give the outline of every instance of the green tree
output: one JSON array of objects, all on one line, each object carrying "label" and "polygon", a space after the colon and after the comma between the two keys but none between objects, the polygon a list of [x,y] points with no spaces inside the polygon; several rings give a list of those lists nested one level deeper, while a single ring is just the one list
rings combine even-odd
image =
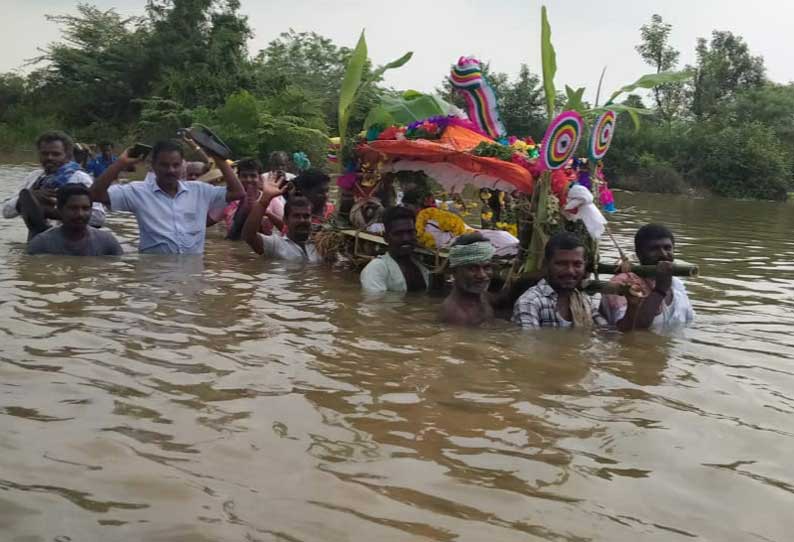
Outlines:
[{"label": "green tree", "polygon": [[763,57],[753,56],[743,38],[726,31],[713,31],[710,44],[703,38],[699,38],[696,50],[697,56],[697,68],[692,95],[691,111],[698,120],[711,118],[718,114],[721,108],[729,103],[738,92],[762,87],[766,81]]},{"label": "green tree", "polygon": [[27,97],[27,82],[25,78],[15,73],[0,74],[0,122],[7,122],[13,118],[17,108],[24,104]]},{"label": "green tree", "polygon": [[[253,67],[254,86],[256,95],[263,98],[286,93],[288,87],[299,88],[306,98],[321,107],[326,125],[333,134],[338,131],[338,110],[339,94],[347,63],[352,52],[350,48],[338,46],[328,39],[314,32],[297,32],[291,29],[268,44],[266,48],[260,51],[254,60]],[[357,101],[356,109],[351,118],[351,128],[360,129],[367,112],[379,102],[384,90],[376,85],[370,85]],[[372,74],[372,67],[369,61],[365,65],[363,78],[367,79]]]},{"label": "green tree", "polygon": [[505,85],[503,103],[503,108],[501,112],[502,119],[509,134],[520,136],[532,135],[537,141],[542,136],[546,125],[545,97],[539,76],[531,72],[526,64],[522,64],[517,78],[515,82]]},{"label": "green tree", "polygon": [[155,81],[153,90],[155,94],[172,99],[188,107],[202,105],[217,106],[223,103],[227,96],[239,89],[251,86],[250,66],[247,57],[247,39],[252,35],[246,17],[239,13],[240,0],[148,0],[146,8],[151,34],[146,44],[146,64]]},{"label": "green tree", "polygon": [[695,137],[690,140],[693,152],[697,148],[700,157],[696,174],[715,193],[731,197],[784,200],[791,185],[792,174],[791,165],[791,158],[780,143],[772,129],[758,122],[726,127],[718,131],[713,130],[707,125],[702,125],[695,130]]},{"label": "green tree", "polygon": [[[642,26],[640,30],[641,34],[641,43],[634,47],[646,63],[655,68],[657,73],[671,70],[676,67],[680,54],[676,49],[669,45],[670,34],[672,30],[672,25],[664,22],[661,15],[655,14],[651,16],[651,22]],[[684,86],[680,83],[667,83],[653,88],[653,94],[656,102],[657,112],[669,125],[675,117],[679,115],[684,99]]]},{"label": "green tree", "polygon": [[790,156],[794,159],[794,84],[782,85],[769,83],[761,87],[739,92],[730,108],[726,111],[724,116],[729,123],[742,124],[753,122],[759,122],[772,129],[780,141],[787,149]]},{"label": "green tree", "polygon": [[38,80],[32,98],[43,111],[58,115],[70,126],[85,126],[95,122],[104,123],[129,122],[138,112],[133,100],[148,94],[149,81],[143,64],[145,31],[139,18],[123,18],[114,10],[102,11],[93,6],[80,3],[76,15],[47,16],[48,19],[60,25],[64,39],[47,47],[38,61],[47,63],[35,76]]}]

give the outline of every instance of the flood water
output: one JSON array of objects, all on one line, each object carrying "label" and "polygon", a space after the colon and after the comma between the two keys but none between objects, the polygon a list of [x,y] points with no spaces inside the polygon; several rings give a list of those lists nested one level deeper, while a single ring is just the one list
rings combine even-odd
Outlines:
[{"label": "flood water", "polygon": [[[613,541],[790,541],[794,520],[794,205],[621,193],[612,222],[619,241],[629,250],[634,229],[647,221],[667,222],[677,232],[679,257],[701,266],[702,277],[686,281],[698,318],[691,328],[669,334],[559,331],[523,333],[505,323],[489,330],[460,330],[436,324],[437,299],[365,299],[351,276],[322,269],[299,269],[266,263],[213,229],[204,258],[139,257],[135,252],[138,231],[131,216],[112,214],[108,223],[130,253],[120,260],[26,257],[22,220],[2,221],[0,242],[0,540],[17,542],[118,541]],[[0,166],[0,198],[11,194],[30,167]]]}]

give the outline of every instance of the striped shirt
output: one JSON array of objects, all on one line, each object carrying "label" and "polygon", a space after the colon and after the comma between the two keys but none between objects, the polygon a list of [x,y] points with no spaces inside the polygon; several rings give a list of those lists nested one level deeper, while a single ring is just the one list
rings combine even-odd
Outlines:
[{"label": "striped shirt", "polygon": [[[514,306],[512,322],[517,324],[526,329],[544,327],[573,327],[573,322],[563,319],[557,312],[558,294],[544,278],[534,286],[526,291],[517,301]],[[600,294],[589,298],[594,325],[606,325],[606,321],[599,312],[600,300]]]}]

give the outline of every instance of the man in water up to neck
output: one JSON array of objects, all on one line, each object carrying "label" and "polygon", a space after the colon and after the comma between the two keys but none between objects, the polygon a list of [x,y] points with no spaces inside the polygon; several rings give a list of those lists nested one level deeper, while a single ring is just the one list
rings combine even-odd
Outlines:
[{"label": "man in water up to neck", "polygon": [[545,278],[526,291],[515,303],[512,321],[524,328],[557,327],[590,327],[594,324],[603,326],[606,322],[599,312],[600,297],[590,298],[578,289],[586,273],[585,249],[581,239],[565,231],[552,236],[546,244],[544,256],[544,266]]},{"label": "man in water up to neck", "polygon": [[493,319],[494,313],[487,292],[491,282],[492,274],[491,260],[496,249],[479,233],[461,235],[452,245],[449,252],[448,263],[451,268],[454,282],[453,289],[442,305],[440,316],[442,322],[459,325],[478,326]]},{"label": "man in water up to neck", "polygon": [[245,192],[231,166],[221,157],[213,157],[218,168],[223,174],[227,187],[217,187],[201,182],[188,182],[183,179],[183,149],[177,141],[167,140],[156,143],[151,152],[154,177],[147,180],[110,186],[122,171],[141,160],[129,156],[129,150],[124,152],[96,181],[92,187],[92,195],[95,200],[107,204],[114,211],[128,211],[136,216],[140,233],[140,252],[160,254],[202,254],[204,250],[207,214],[211,210],[224,208],[227,202],[244,198]]},{"label": "man in water up to neck", "polygon": [[[18,193],[3,203],[3,218],[22,217],[28,228],[29,240],[50,227],[49,219],[60,220],[60,213],[56,205],[57,189],[69,183],[77,183],[90,187],[93,181],[90,175],[80,170],[80,166],[72,160],[74,142],[68,135],[62,132],[47,132],[38,137],[36,144],[42,168],[31,172],[27,177]],[[89,223],[96,227],[101,227],[105,220],[105,210],[101,204],[94,204]]]},{"label": "man in water up to neck", "polygon": [[417,243],[414,211],[404,207],[391,207],[384,212],[383,221],[385,231],[384,238],[388,245],[388,252],[384,255],[376,258],[368,263],[361,273],[360,280],[363,289],[372,292],[384,292],[388,291],[401,292],[427,291],[429,284],[429,270],[415,258],[414,253]]},{"label": "man in water up to neck", "polygon": [[694,312],[683,283],[680,279],[673,277],[673,265],[675,254],[675,239],[673,234],[667,227],[656,224],[648,224],[639,229],[635,236],[635,253],[642,265],[656,266],[655,277],[641,278],[632,273],[617,274],[610,282],[629,285],[640,295],[630,295],[626,297],[613,295],[603,296],[602,309],[611,325],[615,324],[620,331],[628,331],[637,329],[660,328],[690,324],[694,318]]},{"label": "man in water up to neck", "polygon": [[310,238],[311,232],[312,204],[306,197],[292,195],[287,199],[284,209],[286,236],[275,230],[268,235],[261,233],[262,220],[273,199],[284,195],[289,187],[286,175],[281,175],[275,180],[268,178],[263,183],[261,195],[249,212],[242,230],[242,237],[256,253],[270,259],[276,259],[298,263],[321,263],[322,259]]},{"label": "man in water up to neck", "polygon": [[89,227],[92,205],[89,189],[78,183],[68,183],[59,189],[57,193],[57,207],[60,213],[62,224],[52,228],[34,237],[29,243],[27,249],[28,254],[52,254],[76,256],[111,256],[120,255],[124,252],[113,234],[108,231]]}]

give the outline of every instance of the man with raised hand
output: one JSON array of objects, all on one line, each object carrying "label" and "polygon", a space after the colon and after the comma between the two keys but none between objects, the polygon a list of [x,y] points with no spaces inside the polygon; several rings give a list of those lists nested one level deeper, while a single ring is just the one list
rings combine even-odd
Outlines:
[{"label": "man with raised hand", "polygon": [[274,230],[268,235],[261,233],[262,219],[273,199],[284,195],[288,188],[288,182],[285,175],[280,175],[274,179],[270,178],[264,180],[261,195],[250,211],[242,230],[242,237],[256,253],[268,259],[274,259],[297,263],[321,263],[322,259],[311,239],[312,204],[306,197],[292,195],[287,199],[284,209],[286,234]]},{"label": "man with raised hand", "polygon": [[108,205],[111,211],[127,211],[134,214],[138,223],[140,236],[139,249],[140,253],[161,254],[203,254],[206,232],[206,218],[209,211],[223,208],[229,202],[244,198],[245,192],[231,166],[223,159],[217,156],[213,157],[226,182],[226,187],[216,187],[202,182],[189,182],[183,179],[183,149],[176,140],[164,140],[155,144],[151,153],[153,178],[121,185],[110,186],[122,171],[139,162],[140,158],[130,157],[128,148],[95,182],[91,191],[94,200]]}]

